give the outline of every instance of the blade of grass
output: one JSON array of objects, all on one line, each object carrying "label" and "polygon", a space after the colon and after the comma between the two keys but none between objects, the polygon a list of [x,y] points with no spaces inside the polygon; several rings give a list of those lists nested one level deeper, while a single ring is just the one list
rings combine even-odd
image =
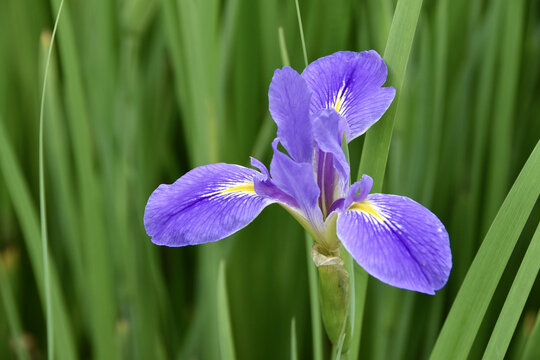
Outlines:
[{"label": "blade of grass", "polygon": [[387,0],[369,0],[365,2],[366,9],[366,13],[369,14],[368,23],[370,27],[370,31],[365,31],[372,36],[374,45],[373,48],[378,51],[383,51],[388,37],[388,33],[391,25],[392,17],[392,2]]},{"label": "blade of grass", "polygon": [[491,139],[491,146],[489,156],[489,163],[487,179],[487,191],[486,202],[483,208],[483,223],[485,229],[491,221],[502,201],[507,190],[512,151],[512,125],[514,118],[513,114],[519,77],[521,61],[521,51],[523,20],[523,12],[525,5],[523,0],[504,2],[505,12],[504,27],[502,33],[501,45],[499,58],[501,62],[498,73],[499,81],[496,87],[496,94],[494,105]]},{"label": "blade of grass", "polygon": [[[26,246],[44,310],[46,306],[45,288],[43,272],[44,268],[43,259],[41,255],[42,248],[39,222],[37,212],[31,199],[30,192],[5,131],[3,120],[0,117],[0,170],[3,175],[8,192],[23,233]],[[76,346],[73,336],[73,331],[69,321],[67,311],[58,276],[52,261],[49,261],[49,269],[52,313],[55,317],[56,331],[55,339],[57,348],[62,350],[55,355],[61,360],[70,360],[76,358]]]},{"label": "blade of grass", "polygon": [[445,112],[446,88],[446,60],[448,56],[448,28],[446,20],[448,16],[448,0],[442,0],[437,2],[437,6],[435,18],[435,45],[433,87],[431,90],[433,93],[433,103],[431,105],[432,111],[430,124],[431,130],[428,140],[428,151],[426,157],[426,171],[423,175],[423,193],[421,199],[422,203],[427,207],[431,204],[436,182],[440,157],[441,139],[441,131]]},{"label": "blade of grass", "polygon": [[218,272],[217,283],[217,305],[218,321],[221,357],[222,359],[229,360],[235,360],[235,351],[229,309],[226,285],[225,265],[224,261],[221,261]]},{"label": "blade of grass", "polygon": [[490,301],[514,247],[540,192],[540,142],[538,142],[507,196],[488,232],[470,268],[454,302],[433,350],[430,359],[436,360],[443,359],[463,359],[467,357]]},{"label": "blade of grass", "polygon": [[540,225],[539,225],[530,243],[517,274],[498,319],[482,359],[503,359],[520,317],[534,282],[540,269]]},{"label": "blade of grass", "polygon": [[[133,214],[133,205],[130,201],[134,190],[134,185],[130,178],[130,165],[135,162],[135,148],[139,145],[136,139],[141,123],[141,115],[143,111],[141,104],[141,92],[137,85],[140,80],[138,71],[140,55],[139,38],[132,36],[124,40],[120,49],[120,70],[118,77],[119,95],[116,100],[115,108],[117,109],[115,123],[124,128],[124,134],[120,140],[119,153],[114,163],[114,169],[109,170],[114,174],[110,185],[106,187],[112,190],[111,195],[115,200],[111,208],[111,217],[115,226],[111,228],[111,234],[114,239],[113,248],[116,252],[117,263],[126,290],[119,293],[119,302],[125,305],[121,322],[125,322],[131,326],[131,331],[122,333],[123,337],[121,342],[123,357],[130,358],[136,355],[142,359],[150,358],[158,360],[159,348],[163,342],[163,338],[159,334],[157,306],[147,307],[149,301],[148,294],[152,294],[151,302],[162,303],[161,293],[157,289],[156,282],[149,280],[148,275],[151,271],[151,258],[142,255],[141,250],[151,255],[151,250],[146,242],[133,243],[132,239],[140,234],[140,230],[134,231],[129,221],[134,217],[139,219],[144,216],[138,211]],[[144,209],[144,205],[137,204],[136,209]],[[149,91],[147,86],[144,91]]]},{"label": "blade of grass", "polygon": [[[74,3],[67,2],[64,7],[60,25],[63,31],[58,33],[59,51],[65,89],[66,103],[73,156],[76,167],[78,194],[80,201],[80,209],[82,246],[85,264],[87,291],[86,296],[93,300],[86,303],[90,306],[84,313],[90,330],[95,359],[114,359],[119,357],[116,339],[116,303],[113,289],[114,275],[111,262],[104,216],[102,216],[104,201],[107,201],[100,186],[94,152],[93,131],[100,133],[99,121],[92,122],[83,80],[79,49],[77,43],[74,21]],[[60,0],[51,0],[51,6],[58,6]],[[102,153],[105,160],[107,155]]]},{"label": "blade of grass", "polygon": [[45,97],[47,86],[48,73],[53,45],[63,5],[63,0],[61,0],[57,13],[48,50],[43,79],[39,120],[39,188],[40,210],[41,235],[42,245],[42,254],[44,270],[43,274],[44,280],[46,303],[47,355],[48,359],[52,360],[54,356],[54,327],[52,313],[49,266],[49,256],[47,230],[46,200],[45,191],[44,168],[44,148],[43,144],[44,132],[44,115]]},{"label": "blade of grass", "polygon": [[[272,138],[276,132],[276,127],[275,123],[272,119],[268,113],[264,119],[256,138],[253,148],[251,152],[252,156],[258,159],[262,159],[265,155],[269,148],[268,144],[270,143]],[[278,29],[278,34],[280,54],[281,56],[282,66],[290,66],[290,61],[288,53],[287,48],[284,32],[281,26]]]},{"label": "blade of grass", "polygon": [[291,332],[290,341],[290,346],[291,354],[290,356],[291,360],[297,360],[298,358],[297,344],[296,331],[296,323],[295,318],[292,318],[291,323],[290,334]]},{"label": "blade of grass", "polygon": [[[358,179],[364,174],[369,174],[374,180],[373,192],[380,192],[382,187],[397,107],[399,100],[414,36],[423,0],[399,0],[397,4],[383,57],[388,67],[389,75],[387,83],[395,87],[396,91],[396,97],[385,115],[370,130],[366,136],[359,166]],[[351,359],[357,359],[359,353],[361,328],[367,285],[367,273],[359,268],[355,273],[355,319],[351,347]],[[359,266],[355,263],[355,268]]]},{"label": "blade of grass", "polygon": [[399,0],[397,4],[383,57],[388,67],[388,77],[387,84],[396,87],[396,97],[384,116],[372,127],[366,135],[357,178],[360,179],[362,174],[369,174],[374,180],[373,192],[381,192],[387,160],[397,107],[409,57],[421,7],[423,0]]},{"label": "blade of grass", "polygon": [[[290,61],[288,53],[283,27],[279,26],[278,31],[279,45],[282,63],[283,66],[290,66]],[[307,59],[306,62],[307,64]]]},{"label": "blade of grass", "polygon": [[317,270],[311,256],[311,252],[313,241],[309,233],[305,232],[306,254],[307,263],[310,298],[311,329],[312,333],[312,342],[313,360],[323,360],[322,329],[318,289]]},{"label": "blade of grass", "polygon": [[[80,241],[76,241],[80,236],[80,221],[77,215],[77,210],[70,157],[69,141],[67,136],[65,119],[61,95],[61,88],[58,76],[58,62],[54,51],[50,61],[47,85],[47,94],[45,107],[47,123],[47,139],[45,151],[47,156],[45,160],[48,164],[48,178],[52,186],[51,193],[55,205],[55,210],[63,214],[62,219],[62,230],[58,240],[63,241],[61,247],[65,249],[73,274],[78,300],[83,307],[87,299],[85,295],[85,285],[86,279],[83,264],[83,256]],[[42,58],[46,59],[47,50],[50,46],[51,34],[48,30],[41,33],[41,44]]]},{"label": "blade of grass", "polygon": [[295,4],[299,29],[300,33],[303,54],[305,66],[307,67],[309,62],[308,61],[307,51],[306,46],[304,35],[300,10],[298,0],[295,0]]},{"label": "blade of grass", "polygon": [[480,239],[485,233],[481,226],[481,198],[481,193],[483,189],[483,182],[485,169],[487,136],[489,127],[490,112],[492,111],[492,105],[491,101],[495,87],[495,71],[498,51],[500,46],[500,18],[502,17],[504,5],[502,1],[495,1],[490,3],[490,7],[487,9],[482,30],[482,38],[478,45],[484,44],[485,50],[482,52],[479,77],[477,90],[478,94],[474,108],[474,126],[472,148],[472,158],[470,170],[470,189],[471,205],[467,209],[468,213],[465,217],[466,222],[464,226],[466,232],[468,231],[467,237],[471,239]]}]

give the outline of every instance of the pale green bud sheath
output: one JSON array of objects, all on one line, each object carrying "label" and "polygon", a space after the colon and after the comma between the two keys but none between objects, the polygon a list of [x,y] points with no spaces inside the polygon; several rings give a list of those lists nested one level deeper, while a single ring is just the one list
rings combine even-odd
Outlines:
[{"label": "pale green bud sheath", "polygon": [[312,248],[311,253],[312,258],[317,268],[319,276],[319,295],[321,310],[321,314],[324,326],[329,339],[334,345],[338,344],[340,337],[344,337],[342,348],[342,352],[346,352],[351,338],[350,303],[350,283],[351,281],[346,260],[351,258],[342,256],[344,251],[336,235],[336,222],[337,216],[333,213],[325,222],[325,232],[318,237]]},{"label": "pale green bud sheath", "polygon": [[325,255],[320,252],[323,248],[317,241],[312,248],[312,256],[318,270],[319,278],[319,295],[322,319],[328,336],[332,343],[336,345],[343,333],[344,339],[342,351],[346,353],[351,336],[351,324],[349,315],[350,297],[350,277],[349,273],[346,269],[346,264],[339,254],[339,250],[334,254]]}]

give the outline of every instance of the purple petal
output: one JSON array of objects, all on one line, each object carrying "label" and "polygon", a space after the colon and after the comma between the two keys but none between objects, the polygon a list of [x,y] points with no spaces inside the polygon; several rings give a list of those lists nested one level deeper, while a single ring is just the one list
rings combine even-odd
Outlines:
[{"label": "purple petal", "polygon": [[[345,206],[348,208],[353,201],[360,202],[366,199],[373,186],[373,179],[369,175],[363,174],[361,180],[353,184],[350,188],[345,201]],[[358,194],[358,189],[360,191]]]},{"label": "purple petal", "polygon": [[375,50],[358,53],[354,52],[338,52],[315,61],[306,68],[302,74],[313,94],[311,101],[310,113],[314,114],[324,108],[332,108],[339,112],[347,121],[349,127],[348,142],[362,134],[383,115],[391,103],[395,95],[395,89],[391,87],[381,88],[387,78],[387,68],[383,60]]},{"label": "purple petal", "polygon": [[[319,149],[323,152],[332,155],[333,167],[338,171],[340,183],[343,192],[348,186],[350,168],[345,155],[341,146],[343,134],[346,128],[346,125],[342,117],[334,110],[329,109],[320,111],[318,115],[312,120],[313,128],[313,137]],[[324,174],[317,174],[320,176],[324,176]],[[331,176],[333,177],[333,168]]]},{"label": "purple petal", "polygon": [[364,201],[355,203],[345,212],[339,215],[337,223],[337,234],[344,246],[358,263],[371,275],[386,283],[396,287],[432,294],[443,287],[447,281],[452,265],[448,234],[440,220],[425,207],[406,197],[382,194],[372,194]]},{"label": "purple petal", "polygon": [[268,198],[284,205],[286,205],[290,208],[299,208],[299,206],[295,199],[283,191],[274,183],[270,177],[269,172],[265,165],[261,162],[255,158],[251,157],[251,165],[257,168],[261,171],[262,174],[263,175],[254,180],[254,189],[257,194]]},{"label": "purple petal", "polygon": [[277,134],[280,141],[291,157],[298,162],[306,162],[311,161],[313,148],[312,143],[312,133],[309,115],[309,109],[311,97],[311,92],[306,83],[296,71],[289,67],[285,67],[275,71],[269,90],[269,109],[272,116],[278,127]]},{"label": "purple petal", "polygon": [[270,177],[269,172],[267,168],[262,162],[257,159],[253,157],[250,157],[250,162],[252,166],[257,168],[262,174],[264,178],[268,178]]},{"label": "purple petal", "polygon": [[219,163],[198,167],[188,172],[171,185],[162,184],[151,195],[146,206],[144,218],[144,224],[148,235],[152,237],[152,241],[158,245],[175,246],[181,246],[198,244],[220,240],[247,226],[272,200],[256,194],[254,190],[254,180],[262,176],[259,172],[236,165]]},{"label": "purple petal", "polygon": [[311,162],[307,163],[296,162],[277,149],[279,139],[275,139],[272,144],[274,152],[273,158],[270,167],[270,171],[274,184],[284,192],[294,198],[299,208],[303,213],[315,231],[323,231],[323,224],[322,213],[318,205],[318,200],[320,193],[319,188],[315,180],[313,166]]}]

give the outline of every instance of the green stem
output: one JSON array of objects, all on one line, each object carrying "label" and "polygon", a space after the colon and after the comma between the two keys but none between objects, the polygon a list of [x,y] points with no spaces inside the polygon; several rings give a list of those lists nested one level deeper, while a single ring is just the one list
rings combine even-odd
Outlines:
[{"label": "green stem", "polygon": [[312,326],[313,360],[323,360],[322,335],[322,330],[320,312],[320,307],[318,293],[318,289],[316,269],[311,256],[311,250],[313,241],[310,235],[305,231],[305,236],[307,260],[308,275],[310,298],[311,324]]},{"label": "green stem", "polygon": [[298,0],[295,0],[295,4],[296,8],[298,23],[300,32],[302,47],[303,51],[304,61],[306,68],[308,65],[308,59],[305,41],[301,16]]},{"label": "green stem", "polygon": [[45,67],[41,98],[39,122],[39,186],[40,212],[41,231],[42,247],[42,253],[44,268],[44,277],[46,304],[47,351],[47,356],[49,360],[53,360],[54,350],[54,330],[52,318],[51,293],[50,286],[49,264],[48,245],[47,231],[46,208],[44,176],[43,136],[44,120],[44,110],[46,86],[52,50],[57,29],[63,5],[63,0],[62,0],[59,6],[49,46]]}]

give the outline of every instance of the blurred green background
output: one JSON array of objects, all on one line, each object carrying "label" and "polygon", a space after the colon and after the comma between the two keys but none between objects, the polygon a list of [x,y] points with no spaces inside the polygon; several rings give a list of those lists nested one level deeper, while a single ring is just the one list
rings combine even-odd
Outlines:
[{"label": "blurred green background", "polygon": [[[277,29],[282,27],[291,65],[300,72],[304,64],[294,1],[210,0],[67,0],[64,4],[50,66],[44,113],[45,174],[55,352],[58,359],[219,359],[224,294],[218,292],[218,267],[224,261],[229,315],[236,354],[239,359],[285,359],[290,357],[291,319],[295,319],[298,356],[305,359],[313,357],[307,268],[310,261],[301,227],[278,206],[272,206],[248,227],[225,241],[196,247],[160,248],[151,243],[143,228],[143,211],[149,195],[161,183],[171,183],[194,166],[221,161],[247,165],[251,154],[268,164],[275,127],[268,113],[267,91],[274,70],[283,65]],[[478,249],[501,204],[540,137],[540,3],[534,0],[424,0],[400,96],[383,191],[412,197],[438,214],[450,233],[454,265],[448,285],[435,296],[412,293],[369,279],[360,353],[362,359],[428,359],[444,321]],[[39,220],[38,141],[40,100],[47,49],[60,0],[2,0],[0,10],[0,359],[47,357],[43,264]],[[309,61],[340,50],[376,50],[383,55],[396,4],[394,0],[300,0]],[[537,205],[531,212],[477,334],[469,358],[476,359],[482,355],[540,217]],[[509,347],[508,357],[532,356],[533,339],[539,340],[540,285],[537,277]],[[364,140],[360,138],[350,145],[352,173],[356,174]],[[325,339],[324,352],[328,354],[331,346]]]}]

